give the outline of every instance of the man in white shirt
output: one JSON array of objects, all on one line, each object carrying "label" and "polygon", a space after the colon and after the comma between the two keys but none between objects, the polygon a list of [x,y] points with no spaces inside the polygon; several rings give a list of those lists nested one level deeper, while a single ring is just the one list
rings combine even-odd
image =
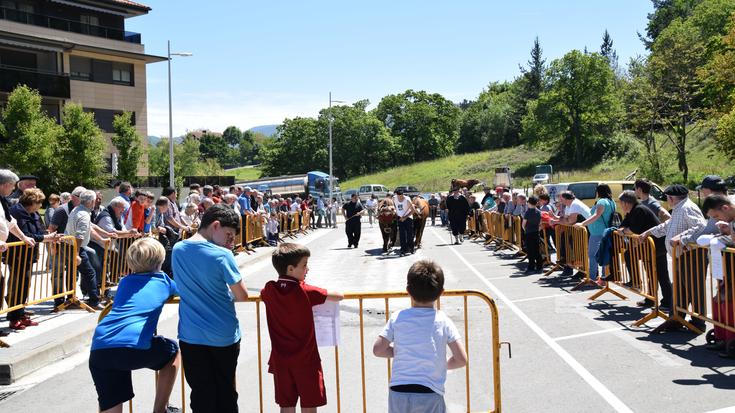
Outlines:
[{"label": "man in white shirt", "polygon": [[[564,207],[564,216],[551,221],[559,224],[570,225],[570,226],[583,221],[590,217],[590,208],[586,206],[583,202],[576,198],[574,194],[570,191],[565,191],[560,196],[559,201]],[[575,251],[566,251],[566,242],[562,242],[558,249],[561,257],[566,257],[573,254]],[[572,267],[565,266],[561,276],[570,276],[574,273]],[[577,272],[577,277],[584,276],[581,272]],[[564,236],[569,236],[566,230]]]},{"label": "man in white shirt", "polygon": [[396,214],[398,221],[398,227],[400,239],[400,255],[403,256],[414,253],[414,240],[413,219],[413,215],[416,211],[414,205],[408,198],[403,195],[402,189],[397,189],[393,198],[393,202],[396,210]]}]

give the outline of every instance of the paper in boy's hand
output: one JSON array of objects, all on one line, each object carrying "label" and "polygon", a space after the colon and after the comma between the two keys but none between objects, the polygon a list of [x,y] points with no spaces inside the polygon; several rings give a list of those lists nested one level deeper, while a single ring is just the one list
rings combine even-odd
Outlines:
[{"label": "paper in boy's hand", "polygon": [[340,337],[340,321],[339,316],[340,310],[339,303],[335,301],[327,301],[323,304],[312,307],[313,313],[316,339],[318,347],[323,347],[338,346]]}]

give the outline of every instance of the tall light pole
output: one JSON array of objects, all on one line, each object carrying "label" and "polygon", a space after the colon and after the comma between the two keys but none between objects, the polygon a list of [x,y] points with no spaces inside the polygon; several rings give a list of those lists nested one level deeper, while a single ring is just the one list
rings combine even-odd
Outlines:
[{"label": "tall light pole", "polygon": [[174,173],[174,140],[172,128],[172,109],[171,74],[171,64],[172,56],[180,56],[185,57],[192,56],[192,53],[185,52],[175,53],[171,53],[170,40],[168,42],[168,91],[169,113],[169,155],[170,159],[169,164],[170,172],[169,170],[170,186],[175,188]]},{"label": "tall light pole", "polygon": [[331,109],[332,107],[332,103],[345,103],[344,101],[332,100],[331,91],[329,93],[329,107],[328,111],[329,121],[328,125],[329,143],[329,195],[330,203],[333,196],[333,166],[332,147],[333,149],[332,132],[333,118]]}]

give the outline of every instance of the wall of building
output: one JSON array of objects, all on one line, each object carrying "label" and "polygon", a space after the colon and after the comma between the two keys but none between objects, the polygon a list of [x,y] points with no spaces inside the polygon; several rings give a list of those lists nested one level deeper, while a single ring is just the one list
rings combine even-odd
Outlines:
[{"label": "wall of building", "polygon": [[[136,121],[135,127],[142,139],[145,149],[143,159],[147,161],[147,115],[146,92],[146,70],[144,61],[83,51],[73,51],[69,53],[64,53],[63,62],[65,69],[70,67],[69,60],[72,55],[110,61],[134,64],[134,86],[119,85],[77,80],[70,80],[71,97],[70,101],[80,104],[86,108],[121,110],[134,112]],[[111,134],[105,133],[107,144],[107,154],[117,152],[110,140]],[[148,175],[147,162],[142,162],[137,173],[142,176]]]}]

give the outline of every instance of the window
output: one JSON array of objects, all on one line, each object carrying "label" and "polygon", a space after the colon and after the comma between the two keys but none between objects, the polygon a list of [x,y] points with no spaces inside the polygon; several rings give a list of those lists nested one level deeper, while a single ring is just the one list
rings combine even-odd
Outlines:
[{"label": "window", "polygon": [[582,200],[587,199],[596,199],[596,191],[597,183],[582,183],[578,184],[570,184],[567,189],[572,192],[576,197]]},{"label": "window", "polygon": [[85,24],[86,25],[99,26],[99,20],[98,16],[88,15],[81,15],[80,18],[81,23]]},{"label": "window", "polygon": [[[124,113],[120,110],[101,109],[89,108],[85,108],[85,111],[93,113],[97,124],[104,132],[110,133],[114,132],[113,124],[113,120],[115,116]],[[136,124],[136,119],[134,111],[132,114],[131,122],[134,127]]]},{"label": "window", "polygon": [[133,65],[128,63],[114,62],[75,56],[70,56],[70,74],[72,79],[104,83],[116,84],[130,86],[134,86]]},{"label": "window", "polygon": [[71,56],[70,59],[70,75],[72,79],[79,80],[93,81],[92,72],[92,59],[86,58],[85,57]]},{"label": "window", "polygon": [[132,64],[120,63],[113,63],[112,74],[112,79],[114,83],[118,84],[131,85],[133,84],[132,80],[133,66]]}]

